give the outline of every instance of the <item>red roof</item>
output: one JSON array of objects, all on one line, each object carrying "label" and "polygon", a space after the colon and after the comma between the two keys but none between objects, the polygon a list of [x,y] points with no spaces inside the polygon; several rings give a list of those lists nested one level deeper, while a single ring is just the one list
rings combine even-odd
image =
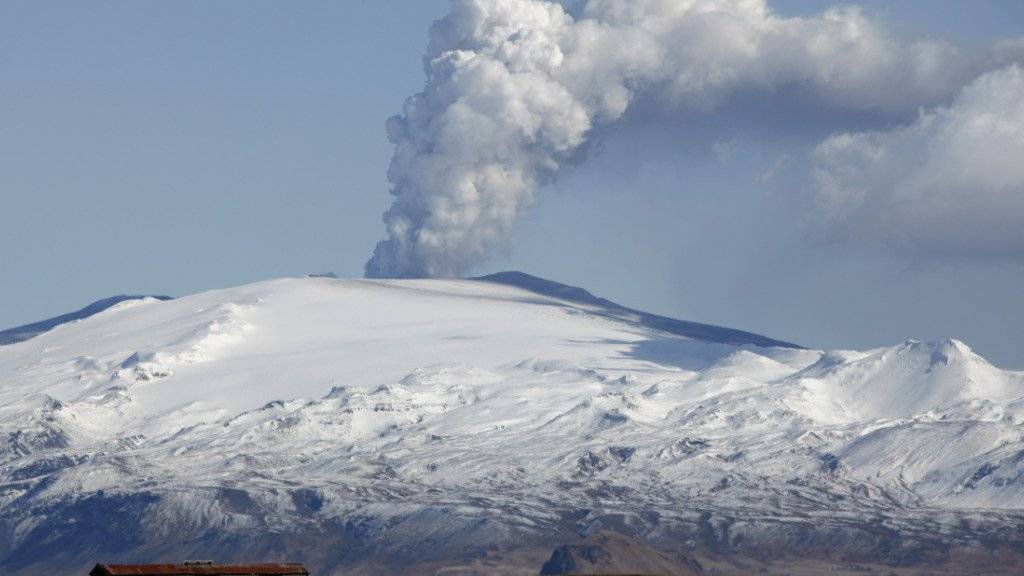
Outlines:
[{"label": "red roof", "polygon": [[309,572],[300,564],[279,564],[275,563],[243,564],[185,563],[187,564],[97,564],[91,572],[89,576],[185,576],[196,575],[219,576],[308,576]]}]

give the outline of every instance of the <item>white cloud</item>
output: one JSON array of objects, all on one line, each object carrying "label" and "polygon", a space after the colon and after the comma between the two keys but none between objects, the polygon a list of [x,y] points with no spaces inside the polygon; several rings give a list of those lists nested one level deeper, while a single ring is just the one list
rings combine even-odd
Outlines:
[{"label": "white cloud", "polygon": [[729,140],[715,140],[710,149],[711,154],[718,163],[724,165],[729,164],[735,157],[739,147],[738,141],[734,138]]},{"label": "white cloud", "polygon": [[780,171],[784,168],[789,159],[788,154],[782,154],[766,169],[755,175],[754,180],[760,184],[766,184],[776,177]]},{"label": "white cloud", "polygon": [[814,152],[814,174],[819,204],[825,214],[828,227],[853,239],[885,243],[910,251],[943,254],[1024,255],[1024,71],[1017,64],[982,75],[965,88],[950,105],[923,112],[914,124],[889,131],[838,134],[822,142]]},{"label": "white cloud", "polygon": [[[453,0],[451,13],[432,27],[427,57],[427,84],[423,91],[407,100],[402,114],[388,121],[388,133],[396,149],[388,172],[394,203],[384,217],[389,237],[379,244],[365,271],[370,276],[458,276],[504,244],[514,223],[533,205],[537,185],[558,175],[560,167],[575,155],[595,127],[618,121],[639,94],[652,94],[669,103],[669,112],[709,110],[733,92],[755,90],[768,94],[784,87],[797,87],[824,106],[842,110],[909,111],[944,100],[970,78],[973,64],[950,45],[932,42],[902,43],[855,8],[832,9],[812,18],[783,18],[774,14],[763,0],[588,0],[574,19],[559,4],[540,0]],[[1014,53],[1016,47],[1007,44],[1000,53]]]}]

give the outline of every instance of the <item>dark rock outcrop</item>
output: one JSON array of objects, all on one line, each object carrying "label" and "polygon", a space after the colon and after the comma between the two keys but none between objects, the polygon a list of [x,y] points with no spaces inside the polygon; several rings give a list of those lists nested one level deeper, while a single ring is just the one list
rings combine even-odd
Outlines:
[{"label": "dark rock outcrop", "polygon": [[616,532],[602,530],[592,534],[580,543],[563,545],[554,550],[550,558],[541,569],[540,575],[579,575],[583,574],[622,575],[663,575],[698,576],[705,573],[695,560],[686,557],[670,555],[637,540]]}]

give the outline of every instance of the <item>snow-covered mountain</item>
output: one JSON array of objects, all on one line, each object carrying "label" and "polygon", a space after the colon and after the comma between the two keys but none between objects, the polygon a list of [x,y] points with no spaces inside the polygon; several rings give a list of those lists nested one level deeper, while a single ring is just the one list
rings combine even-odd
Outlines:
[{"label": "snow-covered mountain", "polygon": [[59,325],[87,318],[123,302],[127,301],[143,299],[148,297],[160,300],[170,300],[169,296],[164,296],[118,295],[97,301],[77,311],[37,322],[0,331],[0,346],[27,340],[52,329]]},{"label": "snow-covered mountain", "polygon": [[339,280],[325,277],[275,280],[164,301],[151,298],[130,300],[0,349],[0,573],[33,574],[79,569],[98,560],[210,558],[302,560],[320,570],[413,570],[515,556],[515,549],[547,550],[605,528],[626,533],[668,550],[695,551],[714,559],[744,553],[766,558],[797,554],[908,563],[933,561],[954,550],[1024,550],[1024,374],[996,369],[961,342],[909,342],[865,352],[812,350],[744,332],[668,319],[621,307],[583,291],[514,272],[475,280]]}]

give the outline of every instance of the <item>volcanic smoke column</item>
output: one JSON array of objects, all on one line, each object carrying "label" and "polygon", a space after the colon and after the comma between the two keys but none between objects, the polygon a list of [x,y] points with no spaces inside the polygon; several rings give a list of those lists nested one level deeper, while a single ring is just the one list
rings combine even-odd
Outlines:
[{"label": "volcanic smoke column", "polygon": [[368,277],[429,277],[458,275],[506,241],[513,223],[532,205],[538,182],[555,174],[561,162],[582,143],[591,123],[589,111],[553,76],[565,59],[557,42],[561,30],[573,24],[559,5],[530,1],[454,2],[452,12],[432,27],[426,66],[428,81],[424,91],[406,100],[402,115],[388,119],[387,132],[396,149],[387,174],[395,204],[384,214],[388,235],[377,247],[365,270]]},{"label": "volcanic smoke column", "polygon": [[578,155],[592,128],[620,119],[637,93],[649,93],[671,110],[709,111],[725,95],[738,90],[772,90],[782,84],[800,84],[807,92],[838,108],[909,110],[938,101],[963,84],[969,67],[952,46],[936,43],[899,44],[855,8],[833,9],[813,18],[781,18],[772,14],[763,0],[590,0],[571,16],[560,4],[539,0],[453,0],[450,13],[432,26],[425,64],[427,82],[423,91],[407,99],[402,114],[387,120],[387,135],[396,148],[387,174],[394,203],[384,215],[388,237],[379,243],[364,270],[367,277],[458,277],[507,242],[513,224],[532,206],[538,186],[556,176],[560,167]]}]

